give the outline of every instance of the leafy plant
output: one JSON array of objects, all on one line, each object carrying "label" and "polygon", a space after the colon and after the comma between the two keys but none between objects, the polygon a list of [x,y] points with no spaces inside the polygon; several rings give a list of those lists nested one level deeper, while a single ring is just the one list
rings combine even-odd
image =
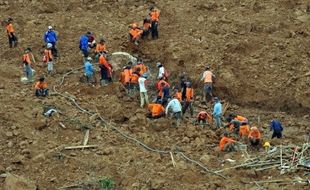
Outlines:
[{"label": "leafy plant", "polygon": [[115,187],[115,182],[113,181],[114,180],[108,177],[101,177],[99,180],[99,187],[102,189],[106,190],[111,189]]}]

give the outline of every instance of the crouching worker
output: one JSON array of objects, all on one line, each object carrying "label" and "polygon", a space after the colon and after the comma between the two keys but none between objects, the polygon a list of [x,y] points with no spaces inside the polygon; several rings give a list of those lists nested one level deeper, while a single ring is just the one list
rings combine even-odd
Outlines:
[{"label": "crouching worker", "polygon": [[261,137],[261,133],[260,132],[257,128],[258,127],[252,127],[248,136],[249,139],[252,146],[256,146],[260,144]]},{"label": "crouching worker", "polygon": [[45,79],[44,77],[40,77],[39,81],[35,84],[35,95],[38,97],[43,96],[43,97],[48,95],[48,91],[47,86],[48,88],[47,82],[46,84]]},{"label": "crouching worker", "polygon": [[150,103],[148,106],[148,110],[147,117],[149,118],[156,119],[164,116],[165,114],[165,109],[162,105],[160,101],[156,101],[158,102]]},{"label": "crouching worker", "polygon": [[178,99],[174,98],[168,103],[168,104],[166,108],[166,114],[167,116],[170,108],[171,110],[173,115],[172,115],[173,117],[176,121],[176,127],[179,127],[180,124],[182,119],[182,108],[181,104]]},{"label": "crouching worker", "polygon": [[236,141],[231,138],[229,138],[229,136],[227,132],[225,132],[224,135],[220,141],[220,145],[219,143],[220,149],[221,151],[232,152],[230,151],[235,151],[236,149],[235,145]]},{"label": "crouching worker", "polygon": [[212,116],[208,113],[204,111],[201,111],[197,116],[197,118],[196,123],[200,125],[202,127],[204,127],[207,123],[211,124],[212,122]]},{"label": "crouching worker", "polygon": [[142,35],[143,34],[143,30],[138,27],[137,23],[133,23],[130,27],[129,34],[130,41],[136,45],[139,45],[139,42]]}]

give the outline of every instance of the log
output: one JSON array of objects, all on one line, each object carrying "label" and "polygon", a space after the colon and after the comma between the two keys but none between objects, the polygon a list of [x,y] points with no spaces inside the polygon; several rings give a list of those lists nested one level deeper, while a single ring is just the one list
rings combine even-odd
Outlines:
[{"label": "log", "polygon": [[80,146],[70,146],[63,148],[66,150],[80,149],[89,148],[96,148],[99,146],[97,145],[84,145],[86,146],[82,145]]},{"label": "log", "polygon": [[87,129],[85,133],[83,142],[83,146],[86,146],[88,142],[89,138],[89,131],[91,130]]},{"label": "log", "polygon": [[59,122],[59,125],[64,129],[66,129],[65,125],[61,122]]}]

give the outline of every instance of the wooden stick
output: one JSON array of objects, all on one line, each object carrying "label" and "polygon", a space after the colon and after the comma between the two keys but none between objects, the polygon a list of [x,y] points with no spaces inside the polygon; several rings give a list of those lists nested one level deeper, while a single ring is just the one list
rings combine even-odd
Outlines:
[{"label": "wooden stick", "polygon": [[170,152],[170,154],[173,166],[176,167],[176,163],[173,156],[172,152]]},{"label": "wooden stick", "polygon": [[61,122],[59,122],[59,125],[64,129],[66,129],[65,125]]},{"label": "wooden stick", "polygon": [[84,145],[86,146],[82,145],[80,146],[72,146],[66,147],[63,149],[68,150],[78,149],[91,148],[96,148],[99,146],[97,145]]},{"label": "wooden stick", "polygon": [[83,146],[86,146],[88,142],[89,138],[89,131],[91,130],[87,129],[85,133],[83,142]]},{"label": "wooden stick", "polygon": [[34,53],[30,53],[33,61],[34,63],[35,65],[36,63],[36,61],[33,54]]},{"label": "wooden stick", "polygon": [[281,169],[283,165],[282,154],[282,143],[280,146],[280,157]]},{"label": "wooden stick", "polygon": [[273,168],[280,166],[280,164],[276,165],[275,165],[263,168],[257,169],[254,170],[256,171],[260,171]]}]

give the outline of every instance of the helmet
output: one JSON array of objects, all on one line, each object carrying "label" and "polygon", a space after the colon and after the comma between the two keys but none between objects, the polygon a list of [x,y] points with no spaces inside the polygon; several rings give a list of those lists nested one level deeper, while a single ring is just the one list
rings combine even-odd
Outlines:
[{"label": "helmet", "polygon": [[147,71],[146,73],[142,74],[143,79],[144,78],[148,78],[149,74]]},{"label": "helmet", "polygon": [[52,30],[54,28],[52,26],[48,26],[48,30]]},{"label": "helmet", "polygon": [[268,148],[271,146],[269,142],[267,141],[266,141],[263,146],[263,147]]},{"label": "helmet", "polygon": [[157,67],[158,67],[162,65],[160,62],[158,62],[156,63]]},{"label": "helmet", "polygon": [[137,28],[138,26],[138,24],[136,23],[134,23],[130,26],[133,28]]},{"label": "helmet", "polygon": [[47,48],[52,48],[54,46],[50,43],[47,43]]},{"label": "helmet", "polygon": [[91,57],[87,57],[87,59],[85,60],[92,61],[92,58]]}]

